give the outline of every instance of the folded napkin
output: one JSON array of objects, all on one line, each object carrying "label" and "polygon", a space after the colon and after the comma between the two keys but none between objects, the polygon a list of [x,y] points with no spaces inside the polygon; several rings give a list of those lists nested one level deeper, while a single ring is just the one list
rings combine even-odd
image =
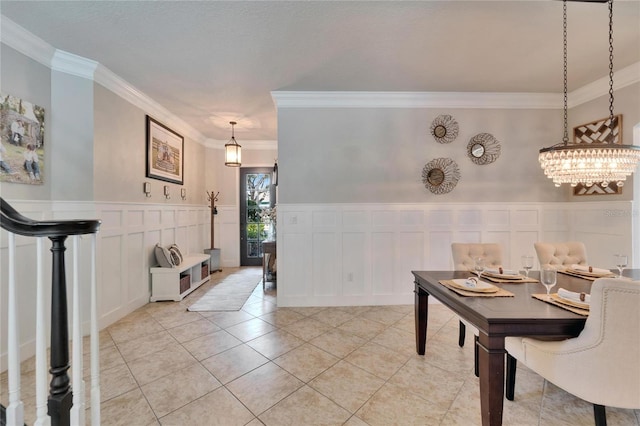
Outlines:
[{"label": "folded napkin", "polygon": [[466,279],[464,283],[465,286],[470,288],[474,288],[477,287],[478,279],[474,277],[469,277],[471,278]]},{"label": "folded napkin", "polygon": [[599,274],[611,274],[611,270],[593,267],[586,265],[572,264],[570,268],[576,271],[581,271]]},{"label": "folded napkin", "polygon": [[569,300],[586,304],[590,304],[590,294],[573,292],[562,288],[559,288],[557,293],[559,297]]},{"label": "folded napkin", "polygon": [[508,275],[519,275],[519,271],[515,270],[507,269],[500,267],[496,268],[486,268],[485,271],[493,274]]}]

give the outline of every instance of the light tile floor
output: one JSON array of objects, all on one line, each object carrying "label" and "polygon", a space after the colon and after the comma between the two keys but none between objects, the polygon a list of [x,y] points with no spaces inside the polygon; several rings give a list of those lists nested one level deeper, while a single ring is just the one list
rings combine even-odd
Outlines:
[{"label": "light tile floor", "polygon": [[[480,425],[478,380],[473,374],[472,335],[467,336],[468,344],[462,349],[457,345],[458,319],[442,305],[430,305],[426,356],[415,354],[414,314],[412,305],[397,306],[277,308],[276,291],[268,282],[266,292],[259,284],[240,312],[187,312],[186,308],[229,274],[253,273],[250,268],[227,268],[211,276],[212,280],[181,302],[149,303],[101,332],[101,412],[103,425],[321,425]],[[593,425],[592,406],[566,393],[525,368],[519,368],[516,386],[516,402],[504,401],[504,425]],[[31,359],[23,364],[23,394],[28,423],[33,424],[33,363]],[[640,411],[607,408],[608,425],[640,425]],[[6,406],[6,377],[2,377],[3,402]]]}]

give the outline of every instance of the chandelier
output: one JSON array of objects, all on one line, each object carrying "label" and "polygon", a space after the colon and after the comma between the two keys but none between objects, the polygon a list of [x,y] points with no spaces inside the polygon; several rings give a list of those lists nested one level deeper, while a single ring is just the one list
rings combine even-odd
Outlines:
[{"label": "chandelier", "polygon": [[[640,146],[619,144],[611,142],[597,143],[579,143],[569,144],[567,121],[567,15],[566,0],[563,0],[564,70],[564,133],[563,142],[539,151],[539,161],[546,176],[553,180],[556,187],[568,182],[573,188],[580,183],[590,187],[594,184],[599,184],[603,187],[607,187],[610,182],[615,182],[619,187],[623,186],[626,178],[634,172],[640,160]],[[618,124],[614,113],[613,103],[614,99],[613,92],[613,0],[608,0],[609,10],[609,119],[606,123],[611,133]]]},{"label": "chandelier", "polygon": [[225,144],[225,165],[231,167],[241,167],[241,146],[236,142],[234,134],[234,127],[237,123],[234,121],[230,121],[232,128],[232,134],[231,138],[227,144]]}]

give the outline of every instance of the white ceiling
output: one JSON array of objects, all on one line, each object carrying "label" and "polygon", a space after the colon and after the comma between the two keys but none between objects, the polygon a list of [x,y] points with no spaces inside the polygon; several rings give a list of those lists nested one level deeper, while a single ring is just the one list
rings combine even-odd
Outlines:
[{"label": "white ceiling", "polygon": [[[207,138],[217,140],[229,139],[231,118],[237,121],[236,134],[237,140],[277,140],[277,115],[270,91],[347,91],[562,92],[562,2],[549,0],[519,1],[90,1],[0,1],[0,13],[57,48],[98,62],[175,114]],[[569,88],[570,92],[608,74],[608,13],[606,4],[569,2]],[[640,0],[621,0],[614,3],[615,70],[640,61]]]}]

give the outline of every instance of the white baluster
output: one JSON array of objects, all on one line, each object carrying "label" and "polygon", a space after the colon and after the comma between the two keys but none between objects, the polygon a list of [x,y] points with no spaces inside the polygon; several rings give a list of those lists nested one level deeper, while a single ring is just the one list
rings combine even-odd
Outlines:
[{"label": "white baluster", "polygon": [[73,404],[70,414],[70,420],[72,425],[84,426],[85,422],[85,398],[83,374],[83,353],[82,330],[80,299],[80,291],[78,265],[79,263],[79,235],[73,236],[73,293],[72,297],[73,311],[73,372],[72,376]]},{"label": "white baluster", "polygon": [[15,234],[8,232],[8,263],[9,275],[8,302],[8,378],[9,404],[6,410],[7,420],[7,425],[20,425],[24,424],[24,408],[20,396],[21,391],[19,335],[19,327],[17,313],[17,299],[15,273],[15,253],[16,247],[15,238]]},{"label": "white baluster", "polygon": [[47,327],[45,317],[46,308],[45,303],[46,299],[45,295],[44,278],[43,248],[45,239],[44,237],[37,237],[36,242],[37,287],[36,298],[36,417],[35,426],[46,426],[50,425],[50,418],[47,413],[48,385],[47,338]]},{"label": "white baluster", "polygon": [[98,318],[97,295],[97,284],[96,279],[97,275],[96,266],[96,247],[97,235],[92,233],[91,238],[92,249],[91,253],[91,343],[91,419],[92,425],[101,425],[100,408],[100,377],[99,373],[100,369],[99,360],[99,341]]}]

